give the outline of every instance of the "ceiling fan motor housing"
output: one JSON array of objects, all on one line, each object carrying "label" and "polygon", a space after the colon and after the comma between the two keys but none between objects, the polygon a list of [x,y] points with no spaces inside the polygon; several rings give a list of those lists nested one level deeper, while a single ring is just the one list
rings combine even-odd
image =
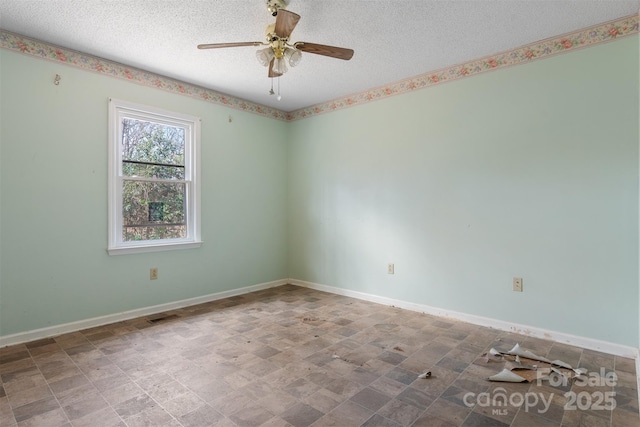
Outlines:
[{"label": "ceiling fan motor housing", "polygon": [[277,16],[278,10],[286,8],[289,2],[289,0],[266,0],[267,6],[268,11],[270,12],[272,16]]},{"label": "ceiling fan motor housing", "polygon": [[275,24],[269,24],[266,29],[266,39],[272,48],[276,58],[282,58],[284,51],[286,47],[286,43],[288,42],[288,38],[282,38],[277,35],[275,31]]}]

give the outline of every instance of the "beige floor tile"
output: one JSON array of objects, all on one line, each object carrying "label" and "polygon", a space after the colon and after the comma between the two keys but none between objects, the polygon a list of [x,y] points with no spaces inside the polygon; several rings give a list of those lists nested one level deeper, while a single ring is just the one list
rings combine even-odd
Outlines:
[{"label": "beige floor tile", "polygon": [[98,426],[103,427],[121,427],[126,426],[124,422],[111,407],[107,407],[88,414],[84,416],[73,420],[71,424],[75,427],[94,427]]},{"label": "beige floor tile", "polygon": [[126,425],[129,427],[154,427],[158,426],[169,427],[180,427],[183,425],[163,409],[158,406],[125,419]]},{"label": "beige floor tile", "polygon": [[[581,348],[385,306],[289,285],[275,288],[0,349],[0,425],[75,426],[258,426],[428,426],[432,427],[479,426],[640,426],[635,361]],[[484,361],[480,355],[493,347],[505,352],[518,343],[538,354],[609,375],[615,370],[616,384],[582,385],[576,383],[554,386],[547,380],[530,384],[490,383],[486,378],[500,371],[506,364]],[[467,404],[465,398],[483,393],[490,396],[501,393],[507,396],[541,393],[552,402],[548,408],[539,403],[528,407]],[[592,396],[615,390],[617,408],[612,412],[593,407],[574,411],[564,410],[568,392]],[[429,370],[432,375],[420,380],[418,375]]]},{"label": "beige floor tile", "polygon": [[64,405],[63,408],[68,418],[72,421],[76,419],[84,417],[99,410],[105,409],[109,405],[100,394],[89,394],[84,398],[80,399],[68,404]]},{"label": "beige floor tile", "polygon": [[245,427],[258,426],[274,418],[274,414],[270,413],[267,409],[255,402],[251,402],[242,408],[229,416],[230,419],[240,427]]},{"label": "beige floor tile", "polygon": [[7,398],[3,396],[0,400],[0,425],[5,426],[5,425],[9,426],[14,425],[17,423],[13,414],[13,412]]},{"label": "beige floor tile", "polygon": [[205,402],[200,399],[195,393],[189,391],[185,393],[177,396],[170,400],[163,403],[162,406],[166,411],[176,418],[178,418],[190,412],[192,412],[201,406],[203,406]]},{"label": "beige floor tile", "polygon": [[[330,423],[326,425],[346,425],[344,426],[360,425],[370,418],[376,412],[370,409],[365,408],[354,402],[347,400],[328,414],[327,418]],[[344,424],[333,424],[334,419],[338,421],[338,423],[342,422]],[[325,425],[321,423],[320,425]]]},{"label": "beige floor tile", "polygon": [[50,411],[33,415],[33,416],[25,419],[17,424],[20,427],[40,427],[44,426],[49,427],[67,427],[71,425],[65,415],[64,411],[60,408],[57,408]]},{"label": "beige floor tile", "polygon": [[24,392],[36,388],[47,386],[47,380],[34,368],[24,372],[8,374],[6,376],[6,380],[3,384],[3,388],[6,395],[10,396],[14,394]]},{"label": "beige floor tile", "polygon": [[43,399],[20,406],[12,408],[16,421],[20,423],[35,417],[41,416],[52,411],[56,411],[61,408],[54,396],[50,396]]},{"label": "beige floor tile", "polygon": [[7,395],[10,405],[14,408],[46,398],[52,396],[51,390],[50,390],[48,385],[45,382],[45,384],[38,386],[18,391],[19,392],[10,393]]},{"label": "beige floor tile", "polygon": [[450,423],[457,426],[461,425],[472,410],[448,401],[442,398],[439,398],[429,406],[423,415],[427,415],[427,417],[434,417]]}]

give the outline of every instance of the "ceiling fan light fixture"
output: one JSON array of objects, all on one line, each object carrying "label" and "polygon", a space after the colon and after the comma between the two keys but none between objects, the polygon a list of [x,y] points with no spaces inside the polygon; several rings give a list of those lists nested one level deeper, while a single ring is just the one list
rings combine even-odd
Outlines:
[{"label": "ceiling fan light fixture", "polygon": [[277,58],[276,56],[273,67],[273,72],[277,74],[284,74],[288,71],[288,67],[287,67],[285,58],[283,57]]},{"label": "ceiling fan light fixture", "polygon": [[300,62],[301,60],[301,51],[291,48],[286,48],[284,54],[284,56],[290,66],[293,67],[297,66]]},{"label": "ceiling fan light fixture", "polygon": [[256,52],[256,56],[259,63],[267,68],[274,57],[275,56],[272,48],[270,47],[266,47],[268,48],[261,49]]}]

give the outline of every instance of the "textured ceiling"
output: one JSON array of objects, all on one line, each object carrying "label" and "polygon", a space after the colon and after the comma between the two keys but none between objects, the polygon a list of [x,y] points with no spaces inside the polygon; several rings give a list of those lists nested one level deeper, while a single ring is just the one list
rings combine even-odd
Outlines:
[{"label": "textured ceiling", "polygon": [[263,41],[265,26],[275,20],[267,11],[263,0],[0,0],[0,29],[140,68],[284,111],[292,111],[538,41],[622,17],[638,13],[640,0],[469,0],[359,0],[345,1],[323,0],[291,0],[288,9],[303,16],[290,39],[352,48],[356,51],[353,60],[345,61],[305,53],[300,64],[279,79],[282,100],[268,94],[271,82],[265,69],[256,60],[254,47],[207,50],[197,50],[196,44],[247,41]]}]

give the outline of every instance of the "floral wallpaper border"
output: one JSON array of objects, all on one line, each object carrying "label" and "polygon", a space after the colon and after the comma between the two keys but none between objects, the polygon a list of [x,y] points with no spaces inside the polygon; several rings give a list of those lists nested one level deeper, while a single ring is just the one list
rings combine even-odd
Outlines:
[{"label": "floral wallpaper border", "polygon": [[639,33],[640,15],[632,15],[620,19],[604,23],[575,32],[544,40],[512,50],[489,56],[454,66],[431,72],[346,97],[308,107],[286,114],[286,120],[292,121],[378,100],[447,82],[510,66],[524,64],[534,60],[546,58],[558,54],[602,43],[609,42],[622,37]]},{"label": "floral wallpaper border", "polygon": [[530,44],[516,49],[424,74],[346,97],[311,106],[292,112],[285,112],[208,89],[83,53],[60,47],[5,31],[0,30],[0,48],[14,51],[44,59],[63,63],[83,69],[178,94],[284,121],[293,121],[370,102],[486,72],[505,67],[517,65],[586,47],[615,40],[622,37],[639,34],[640,15],[632,15],[571,33]]},{"label": "floral wallpaper border", "polygon": [[14,51],[47,60],[64,63],[84,70],[126,80],[146,86],[199,99],[239,110],[247,111],[264,116],[285,121],[287,120],[285,112],[228,95],[219,92],[125,65],[80,52],[60,47],[6,31],[0,29],[0,48]]}]

